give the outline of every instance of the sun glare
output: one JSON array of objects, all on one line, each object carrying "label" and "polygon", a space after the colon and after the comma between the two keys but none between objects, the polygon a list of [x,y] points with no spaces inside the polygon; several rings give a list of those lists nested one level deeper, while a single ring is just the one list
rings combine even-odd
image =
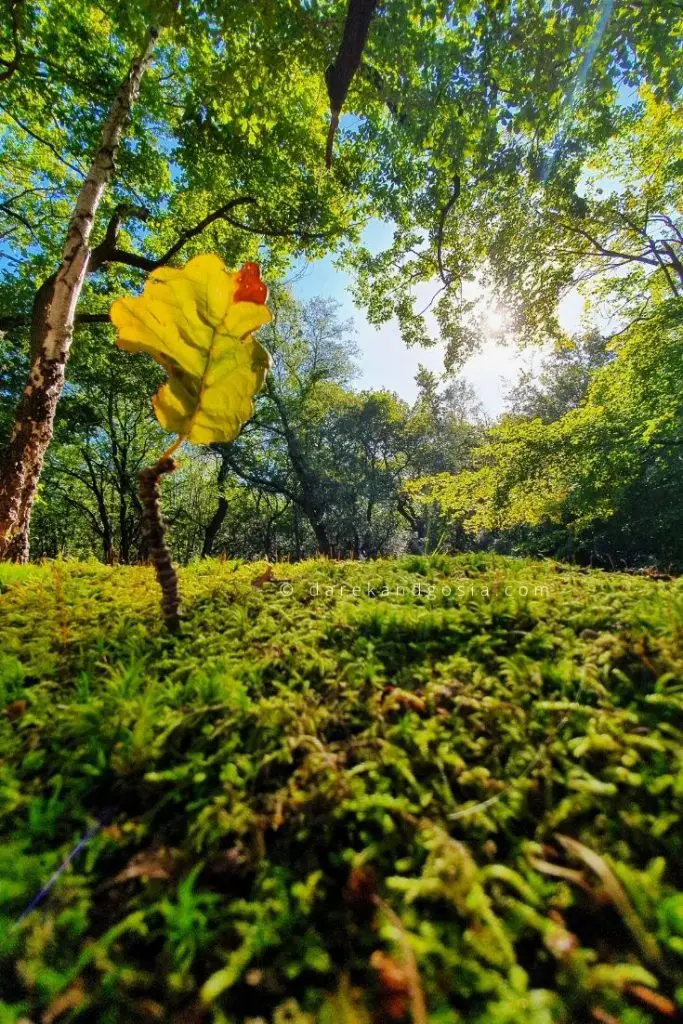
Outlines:
[{"label": "sun glare", "polygon": [[499,335],[504,326],[505,320],[504,314],[494,307],[485,315],[485,324],[487,331],[490,335]]}]

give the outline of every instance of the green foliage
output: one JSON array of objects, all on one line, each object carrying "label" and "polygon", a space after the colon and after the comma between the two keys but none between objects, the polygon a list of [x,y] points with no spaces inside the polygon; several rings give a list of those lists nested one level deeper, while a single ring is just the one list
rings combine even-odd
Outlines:
[{"label": "green foliage", "polygon": [[[11,431],[13,405],[27,377],[29,322],[37,285],[57,267],[74,201],[108,108],[151,19],[162,31],[94,227],[93,247],[107,241],[106,258],[94,259],[77,313],[101,316],[113,300],[140,290],[154,262],[214,253],[231,266],[258,257],[269,280],[281,278],[296,258],[313,259],[334,251],[356,272],[356,293],[373,324],[396,318],[407,343],[431,343],[436,332],[451,368],[479,346],[486,330],[481,316],[493,298],[505,307],[504,340],[567,343],[558,324],[558,301],[572,285],[581,285],[595,325],[599,313],[611,320],[656,315],[659,306],[679,302],[683,289],[679,39],[682,13],[675,4],[472,2],[463,6],[404,0],[377,8],[358,73],[344,104],[334,161],[329,171],[323,165],[329,115],[324,73],[338,48],[348,4],[116,1],[105,10],[78,2],[9,5],[0,24],[2,69],[18,61],[3,83],[6,94],[0,106],[0,435]],[[578,416],[568,425],[574,441],[529,427],[528,460],[547,457],[548,465],[532,478],[550,491],[550,500],[527,502],[524,472],[513,473],[510,487],[492,471],[472,477],[476,515],[461,508],[454,528],[435,523],[402,489],[415,475],[468,470],[480,424],[435,412],[428,402],[408,411],[392,394],[351,396],[338,351],[321,371],[300,346],[305,329],[284,342],[283,375],[260,403],[260,424],[229,457],[186,473],[187,486],[174,482],[177,546],[183,556],[224,549],[230,536],[232,553],[273,553],[284,548],[296,558],[317,549],[376,554],[402,549],[406,544],[472,546],[463,515],[486,542],[492,528],[523,531],[552,521],[560,533],[546,547],[586,556],[586,544],[576,546],[576,529],[592,528],[597,517],[630,536],[617,545],[609,528],[600,533],[602,557],[679,557],[662,539],[677,525],[666,513],[646,551],[639,517],[616,516],[617,502],[596,487],[596,506],[586,513],[589,487],[576,489],[579,508],[567,507],[575,473],[554,461],[557,448],[583,444]],[[53,456],[36,511],[35,553],[101,553],[107,561],[146,555],[132,483],[140,451],[158,439],[127,397],[114,413],[95,382],[106,330],[78,322],[81,366],[69,369],[70,420],[77,428]],[[394,227],[393,243],[383,253],[358,246],[361,229],[373,217]],[[639,441],[613,463],[608,491],[623,472],[631,480],[642,452]],[[224,512],[227,493],[256,523],[254,542]],[[568,373],[563,401],[575,404],[586,378]],[[490,512],[510,489],[510,512]],[[492,446],[490,456],[501,466],[506,461]],[[628,498],[635,507],[640,481]]]},{"label": "green foliage", "polygon": [[[63,562],[28,568],[0,567],[2,668],[9,687],[1,720],[0,1007],[7,1022],[58,1012],[116,1022],[202,1019],[243,1024],[246,1019],[366,1022],[385,996],[372,952],[382,950],[400,964],[404,940],[413,948],[431,1022],[572,1024],[596,1009],[626,1021],[656,1024],[656,1012],[628,987],[645,986],[670,1002],[681,985],[679,865],[681,860],[683,615],[682,585],[539,562],[474,554],[458,558],[417,556],[366,564],[311,561],[264,570],[263,563],[205,562],[182,571],[186,621],[172,639],[158,621],[150,568]],[[15,926],[20,914],[76,844],[99,821],[100,827],[39,904]],[[596,855],[590,866],[561,846],[557,833],[577,839]],[[403,939],[383,911],[373,917],[372,891],[400,918]],[[361,870],[374,872],[370,890],[354,900],[352,882]]]},{"label": "green foliage", "polygon": [[[680,385],[683,374],[680,302],[662,303],[649,319],[633,325],[610,344],[614,359],[592,373],[584,400],[547,424],[540,419],[505,418],[489,431],[485,444],[475,452],[475,468],[455,476],[447,474],[425,478],[412,485],[423,501],[436,502],[446,517],[460,523],[467,532],[506,531],[541,527],[541,533],[525,533],[531,547],[597,559],[612,564],[621,559],[628,565],[655,563],[680,567],[683,563],[680,539],[681,510],[678,495],[681,483],[680,454],[683,420]],[[550,403],[562,401],[561,390],[550,395]],[[547,394],[539,411],[548,407]]]},{"label": "green foliage", "polygon": [[333,302],[316,300],[302,306],[280,291],[274,299],[275,322],[265,327],[261,338],[274,356],[274,370],[263,393],[257,400],[257,416],[233,446],[220,449],[224,473],[231,470],[251,489],[280,496],[291,518],[283,523],[280,553],[290,553],[297,559],[310,550],[310,535],[321,551],[369,557],[396,552],[408,543],[424,543],[429,531],[425,522],[403,493],[404,482],[426,471],[455,470],[466,464],[479,434],[478,411],[464,382],[456,380],[443,389],[429,373],[420,373],[420,395],[412,406],[390,391],[352,391],[356,352],[346,324],[339,322]]},{"label": "green foliage", "polygon": [[[34,289],[56,266],[72,205],[107,109],[152,19],[163,31],[121,148],[116,176],[104,198],[95,243],[119,203],[148,208],[146,219],[124,223],[118,247],[152,258],[161,256],[189,229],[233,199],[246,204],[185,241],[185,256],[213,250],[231,267],[256,256],[258,241],[266,241],[261,260],[270,279],[284,271],[293,255],[319,256],[344,244],[348,260],[360,271],[359,292],[373,322],[386,322],[396,312],[407,341],[425,341],[429,331],[406,286],[440,277],[444,287],[434,310],[453,362],[477,343],[477,327],[455,284],[485,273],[514,300],[520,294],[519,332],[535,336],[555,319],[552,301],[572,270],[532,242],[551,210],[571,214],[585,161],[601,153],[630,126],[620,90],[642,88],[642,97],[664,125],[680,86],[678,41],[681,17],[676,5],[595,4],[577,0],[540,6],[532,1],[495,8],[483,1],[457,6],[406,0],[377,8],[363,60],[344,105],[348,120],[338,133],[332,170],[324,169],[324,143],[329,116],[324,73],[338,49],[347,6],[342,0],[313,4],[267,2],[252,9],[234,0],[176,4],[121,0],[102,8],[50,1],[18,7],[21,57],[0,105],[3,259],[0,305],[9,316],[29,312]],[[110,261],[88,280],[82,307],[95,313],[139,278],[140,263]],[[360,227],[373,215],[395,224],[393,246],[375,258],[356,246]],[[0,26],[0,46],[10,59],[9,7]],[[458,180],[460,198],[443,219]]]},{"label": "green foliage", "polygon": [[[453,187],[452,176],[444,168],[432,187],[433,205],[423,208],[417,202],[414,219],[396,230],[392,247],[376,255],[357,247],[348,256],[358,273],[357,293],[375,324],[397,317],[406,343],[428,343],[435,334],[446,343],[446,364],[457,367],[475,351],[490,331],[485,320],[494,301],[505,311],[502,338],[522,344],[566,341],[558,319],[558,303],[574,285],[587,297],[594,322],[633,318],[661,300],[683,295],[683,234],[681,178],[681,95],[664,93],[648,81],[635,93],[603,93],[592,111],[570,109],[571,139],[560,132],[542,141],[540,125],[532,140],[521,133],[511,139],[506,154],[502,131],[491,154],[475,149],[459,166],[459,191]],[[613,7],[612,29],[625,9]],[[672,20],[679,21],[681,12],[669,11]],[[601,75],[592,64],[588,77]],[[588,103],[589,86],[581,98]]]},{"label": "green foliage", "polygon": [[[412,406],[389,391],[355,391],[356,351],[348,324],[340,320],[333,301],[317,299],[301,305],[279,287],[270,299],[277,321],[262,328],[259,337],[275,357],[267,385],[255,398],[256,414],[233,444],[194,449],[164,486],[164,508],[174,558],[182,564],[201,554],[224,553],[246,557],[301,557],[315,553],[321,531],[335,551],[370,557],[394,552],[415,543],[435,546],[438,540],[422,512],[402,494],[405,481],[428,471],[457,470],[468,463],[471,450],[483,433],[478,410],[462,381],[442,387],[433,375],[421,375],[420,396]],[[138,474],[169,442],[152,413],[150,400],[164,374],[150,359],[127,356],[91,330],[79,333],[70,364],[71,381],[58,409],[55,436],[48,453],[31,532],[33,557],[96,555],[106,561],[130,562],[147,556],[141,528]]]}]

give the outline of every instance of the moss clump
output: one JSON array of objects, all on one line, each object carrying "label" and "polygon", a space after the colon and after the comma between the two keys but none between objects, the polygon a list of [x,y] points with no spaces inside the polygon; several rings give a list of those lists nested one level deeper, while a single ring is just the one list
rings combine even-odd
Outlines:
[{"label": "moss clump", "polygon": [[[363,564],[316,561],[291,566],[205,561],[182,572],[185,618],[175,637],[161,626],[152,569],[64,562],[23,569],[0,567],[0,811],[0,1023],[30,1020],[278,1022],[428,1020],[434,1024],[568,1024],[584,1020],[644,1024],[672,1017],[683,992],[681,803],[683,799],[683,585],[574,569],[552,563],[470,556],[411,558]],[[34,910],[21,914],[81,839],[89,839]]]}]

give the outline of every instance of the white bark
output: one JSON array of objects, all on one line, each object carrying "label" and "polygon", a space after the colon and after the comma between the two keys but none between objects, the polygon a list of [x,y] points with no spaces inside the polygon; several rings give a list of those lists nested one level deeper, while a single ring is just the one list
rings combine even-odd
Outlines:
[{"label": "white bark", "polygon": [[149,30],[145,50],[132,63],[127,77],[120,87],[103,128],[100,143],[86,179],[81,188],[67,232],[62,263],[55,280],[48,327],[43,344],[43,350],[48,359],[57,359],[65,344],[70,345],[76,307],[85,277],[89,255],[88,245],[96,213],[106,187],[115,169],[115,158],[127,119],[138,96],[142,76],[150,60],[159,31],[153,28]]},{"label": "white bark", "polygon": [[96,214],[106,187],[115,169],[115,158],[130,112],[138,97],[141,79],[150,61],[158,35],[157,28],[150,28],[143,52],[132,61],[128,74],[118,91],[103,127],[98,148],[86,179],[81,187],[67,231],[62,262],[47,293],[34,307],[33,338],[37,340],[29,379],[18,408],[14,427],[3,462],[0,486],[0,559],[10,556],[23,561],[28,555],[28,523],[45,452],[51,440],[56,406],[64,385],[64,374],[73,335],[75,312],[87,271],[90,254],[89,243]]}]

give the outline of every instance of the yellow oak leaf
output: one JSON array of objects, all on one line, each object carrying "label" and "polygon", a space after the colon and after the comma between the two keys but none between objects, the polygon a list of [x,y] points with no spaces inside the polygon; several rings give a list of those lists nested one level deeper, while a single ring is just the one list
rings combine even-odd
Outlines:
[{"label": "yellow oak leaf", "polygon": [[192,259],[181,269],[163,267],[152,272],[140,297],[116,299],[111,308],[110,317],[118,332],[117,346],[128,351],[148,353],[167,370],[169,379],[159,390],[152,401],[161,426],[194,443],[203,444],[232,441],[253,414],[253,398],[262,386],[271,363],[269,353],[250,333],[273,319],[266,304],[267,292],[257,264],[247,262],[239,272],[229,272],[217,255],[202,255]]}]

